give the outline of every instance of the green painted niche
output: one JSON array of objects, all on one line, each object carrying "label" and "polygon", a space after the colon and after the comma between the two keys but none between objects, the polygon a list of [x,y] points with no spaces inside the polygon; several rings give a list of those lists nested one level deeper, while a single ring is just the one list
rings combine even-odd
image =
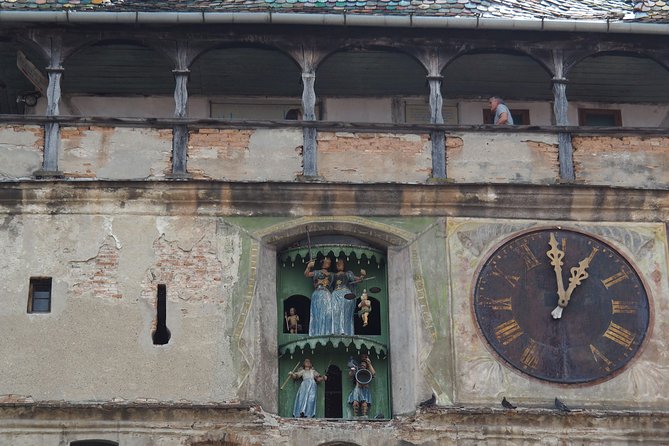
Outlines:
[{"label": "green painted niche", "polygon": [[[387,419],[391,417],[389,353],[388,348],[388,299],[386,257],[384,251],[368,246],[345,243],[317,243],[310,247],[300,246],[290,248],[277,253],[277,287],[278,311],[277,318],[279,353],[279,415],[292,418],[294,404],[301,380],[294,381],[287,378],[290,371],[299,369],[307,358],[311,360],[313,367],[319,374],[328,376],[328,380],[317,385],[316,414],[317,418],[370,419]],[[311,296],[314,289],[311,278],[305,277],[304,272],[312,254],[316,261],[316,269],[320,268],[323,258],[327,256],[332,260],[331,272],[335,270],[335,260],[340,258],[345,260],[346,269],[359,276],[361,267],[367,271],[366,280],[355,287],[356,312],[354,316],[354,335],[332,334],[309,337],[310,309]],[[349,374],[351,358],[359,362],[360,354],[368,354],[376,373],[369,385],[372,402],[364,418],[359,410],[358,417],[354,417],[351,405],[346,402],[356,382]],[[371,303],[368,325],[364,327],[356,309],[364,288],[367,292]],[[292,307],[299,318],[297,333],[291,333],[286,317]]]}]

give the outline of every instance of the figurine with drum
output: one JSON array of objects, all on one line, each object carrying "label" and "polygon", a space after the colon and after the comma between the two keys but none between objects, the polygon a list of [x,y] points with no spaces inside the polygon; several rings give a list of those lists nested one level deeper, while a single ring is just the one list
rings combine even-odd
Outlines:
[{"label": "figurine with drum", "polygon": [[349,375],[354,381],[354,388],[349,394],[347,402],[351,405],[354,417],[362,416],[365,417],[368,415],[369,408],[372,404],[371,392],[369,386],[376,372],[367,354],[361,354],[359,362],[352,359],[348,362],[349,370]]}]

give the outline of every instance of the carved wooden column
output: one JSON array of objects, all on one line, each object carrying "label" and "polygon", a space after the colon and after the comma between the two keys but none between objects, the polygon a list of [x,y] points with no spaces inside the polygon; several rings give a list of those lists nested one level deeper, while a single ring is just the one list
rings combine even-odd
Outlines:
[{"label": "carved wooden column", "polygon": [[[555,69],[555,75],[552,80],[552,85],[554,97],[554,108],[555,122],[557,126],[569,126],[568,113],[568,103],[566,93],[566,87],[568,82],[564,75],[565,69],[564,57],[562,51],[556,50],[553,53],[553,61]],[[575,178],[572,141],[571,133],[563,132],[559,132],[558,137],[560,176],[560,180],[564,182],[573,182]]]},{"label": "carved wooden column", "polygon": [[[53,37],[49,39],[49,50],[50,58],[49,65],[46,69],[48,75],[47,100],[46,115],[52,117],[59,116],[59,105],[61,97],[61,80],[64,69],[62,66],[62,40],[58,37]],[[42,168],[33,174],[37,177],[57,177],[62,176],[62,172],[58,171],[58,162],[60,143],[60,127],[58,122],[47,122],[45,125],[45,134],[43,160]]]},{"label": "carved wooden column", "polygon": [[[432,150],[431,156],[432,158],[432,178],[439,179],[446,178],[446,164],[445,141],[445,132],[442,130],[434,130],[431,132]],[[429,75],[427,78],[430,89],[429,103],[430,107],[430,124],[444,124],[442,112],[443,101],[441,93],[441,88],[443,77],[440,75]]]},{"label": "carved wooden column", "polygon": [[[303,177],[315,177],[318,175],[317,166],[317,131],[315,128],[303,127]],[[303,118],[304,121],[316,121],[315,107],[316,101],[315,86],[315,71],[310,69],[302,72],[303,90],[302,98]]]},{"label": "carved wooden column", "polygon": [[[187,110],[188,94],[187,87],[190,71],[188,68],[187,44],[183,42],[177,42],[177,68],[173,70],[175,81],[175,89],[174,93],[175,103],[175,118],[185,118],[187,115]],[[177,178],[188,177],[187,168],[187,150],[189,134],[187,125],[178,124],[173,126],[172,155],[172,176]]]}]

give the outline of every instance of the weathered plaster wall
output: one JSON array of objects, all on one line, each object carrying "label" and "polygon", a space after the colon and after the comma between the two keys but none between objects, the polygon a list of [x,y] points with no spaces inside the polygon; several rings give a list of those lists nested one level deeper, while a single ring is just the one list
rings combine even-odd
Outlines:
[{"label": "weathered plaster wall", "polygon": [[372,133],[318,132],[318,174],[328,181],[359,182],[425,182],[431,174],[431,146],[427,135]]},{"label": "weathered plaster wall", "polygon": [[44,133],[43,127],[37,126],[30,126],[5,124],[0,126],[0,180],[5,179],[11,179],[31,177],[34,172],[41,168],[43,155]]},{"label": "weathered plaster wall", "polygon": [[547,407],[557,395],[580,407],[665,409],[669,401],[669,358],[666,354],[669,344],[669,322],[666,316],[669,309],[669,297],[667,262],[667,235],[664,224],[623,224],[554,223],[583,230],[606,238],[634,262],[648,287],[655,313],[654,325],[645,341],[645,347],[628,368],[612,379],[595,385],[577,386],[561,386],[548,384],[527,377],[505,365],[490,352],[479,332],[471,310],[471,294],[477,266],[485,260],[490,250],[503,239],[517,231],[551,223],[519,220],[483,220],[449,219],[448,238],[450,285],[450,303],[452,311],[455,364],[454,384],[456,403],[491,405],[497,405],[503,396],[511,396],[519,403],[537,407]]},{"label": "weathered plaster wall", "polygon": [[210,129],[199,129],[190,131],[188,151],[188,171],[195,178],[199,178],[241,181],[293,181],[302,171],[302,148],[303,138],[301,129],[272,129],[244,130]]},{"label": "weathered plaster wall", "polygon": [[87,127],[65,127],[61,129],[61,151],[59,161],[59,168],[67,177],[78,178],[119,179],[142,179],[161,178],[171,172],[172,129],[163,130],[146,128],[134,128],[85,126]]},{"label": "weathered plaster wall", "polygon": [[574,162],[577,181],[587,184],[609,184],[614,186],[627,187],[654,188],[667,189],[669,181],[669,137],[652,137],[630,136],[613,137],[599,136],[575,136],[572,142],[574,149]]},{"label": "weathered plaster wall", "polygon": [[388,123],[392,122],[392,103],[391,98],[327,98],[323,100],[324,108],[323,120],[333,121],[356,122],[367,122]]},{"label": "weathered plaster wall", "polygon": [[554,184],[559,176],[557,135],[539,134],[482,133],[467,133],[465,134],[449,134],[446,138],[446,153],[448,177],[457,182],[486,183],[517,183]]},{"label": "weathered plaster wall", "polygon": [[[232,329],[227,320],[228,303],[239,282],[242,255],[239,235],[232,227],[219,225],[216,218],[134,216],[59,215],[5,216],[0,237],[3,252],[14,254],[4,257],[3,276],[5,303],[0,310],[0,321],[7,339],[0,346],[2,380],[0,394],[30,395],[37,400],[67,400],[71,401],[151,398],[161,400],[224,401],[237,396],[236,374],[228,338]],[[26,314],[29,280],[33,276],[53,277],[52,312],[47,314]],[[165,346],[153,346],[151,335],[156,316],[156,289],[159,282],[167,285],[167,326],[171,333],[171,341]]]}]

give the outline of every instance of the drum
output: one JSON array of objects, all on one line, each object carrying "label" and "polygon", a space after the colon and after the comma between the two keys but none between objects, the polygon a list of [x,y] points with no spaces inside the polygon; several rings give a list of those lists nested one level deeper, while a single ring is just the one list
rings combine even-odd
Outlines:
[{"label": "drum", "polygon": [[370,371],[366,369],[360,368],[355,374],[355,378],[358,383],[362,385],[365,385],[370,383],[373,377],[371,372]]}]

